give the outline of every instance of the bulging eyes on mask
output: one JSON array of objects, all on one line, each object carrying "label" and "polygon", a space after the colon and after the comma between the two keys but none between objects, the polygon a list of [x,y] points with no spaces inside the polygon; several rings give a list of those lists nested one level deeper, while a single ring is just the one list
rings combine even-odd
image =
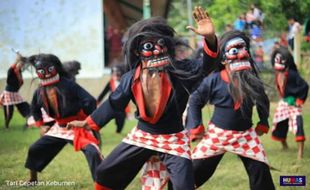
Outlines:
[{"label": "bulging eyes on mask", "polygon": [[225,55],[224,64],[228,66],[230,71],[234,71],[247,70],[251,69],[250,59],[250,55],[246,46],[246,43],[242,38],[238,37],[230,40],[229,40],[225,46],[225,50],[224,55]]},{"label": "bulging eyes on mask", "polygon": [[144,64],[144,67],[149,68],[156,68],[163,67],[169,64],[170,62],[170,58],[168,52],[168,48],[167,48],[165,40],[161,38],[157,39],[155,39],[145,40],[140,43],[139,50],[139,54],[141,59]]},{"label": "bulging eyes on mask", "polygon": [[50,63],[46,63],[38,62],[35,64],[36,72],[39,79],[40,77],[40,83],[44,86],[48,85],[53,84],[59,81],[59,75],[55,67]]},{"label": "bulging eyes on mask", "polygon": [[285,61],[280,53],[278,53],[275,55],[274,62],[274,69],[280,71],[285,70],[285,69],[286,65],[285,67],[286,59]]}]

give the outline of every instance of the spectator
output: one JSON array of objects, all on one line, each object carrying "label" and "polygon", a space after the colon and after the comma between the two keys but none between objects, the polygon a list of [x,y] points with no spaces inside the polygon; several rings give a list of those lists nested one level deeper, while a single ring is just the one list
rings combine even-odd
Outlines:
[{"label": "spectator", "polygon": [[294,38],[297,33],[298,35],[298,33],[301,29],[301,28],[300,24],[296,21],[296,19],[291,17],[291,18],[288,19],[289,30],[288,35],[288,43],[291,49],[294,50]]},{"label": "spectator", "polygon": [[241,15],[235,20],[234,24],[234,28],[235,30],[244,31],[246,22],[245,20],[245,16],[243,14]]},{"label": "spectator", "polygon": [[250,34],[252,39],[256,42],[262,42],[262,31],[260,27],[259,28],[259,23],[255,22],[252,24],[252,29],[250,29]]},{"label": "spectator", "polygon": [[246,14],[246,23],[247,27],[245,28],[249,29],[253,28],[252,27],[253,22],[256,20],[255,15],[254,17],[253,9],[250,9]]},{"label": "spectator", "polygon": [[264,15],[262,11],[254,4],[251,5],[251,10],[253,10],[253,16],[255,17],[255,21],[257,21],[261,23],[261,24],[263,23]]}]

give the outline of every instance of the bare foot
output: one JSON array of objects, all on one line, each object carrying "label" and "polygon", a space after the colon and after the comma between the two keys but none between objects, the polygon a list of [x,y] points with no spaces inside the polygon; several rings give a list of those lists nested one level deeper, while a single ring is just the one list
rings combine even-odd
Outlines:
[{"label": "bare foot", "polygon": [[304,142],[302,141],[303,142],[298,142],[298,158],[297,156],[298,160],[301,160],[303,158],[304,146]]}]

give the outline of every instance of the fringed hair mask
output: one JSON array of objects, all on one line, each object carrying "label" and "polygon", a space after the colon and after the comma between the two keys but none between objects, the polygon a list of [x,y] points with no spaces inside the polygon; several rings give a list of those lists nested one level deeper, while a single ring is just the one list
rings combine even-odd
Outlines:
[{"label": "fringed hair mask", "polygon": [[56,83],[59,81],[59,75],[55,67],[51,62],[46,62],[38,61],[35,63],[35,67],[37,75],[40,79],[40,81],[41,85],[46,86]]},{"label": "fringed hair mask", "polygon": [[281,71],[285,70],[286,66],[285,63],[286,65],[286,61],[283,56],[279,53],[277,53],[274,58],[274,69],[280,71]]},{"label": "fringed hair mask", "polygon": [[170,62],[168,51],[165,40],[162,38],[150,38],[152,39],[147,39],[142,41],[139,46],[139,53],[142,63],[142,67],[145,68],[158,68],[163,67],[169,64]]},{"label": "fringed hair mask", "polygon": [[61,76],[65,76],[67,75],[63,68],[61,63],[59,59],[55,55],[49,54],[37,54],[39,55],[34,55],[30,57],[29,58],[30,63],[35,67],[36,73],[40,81],[41,86],[48,86],[56,83],[59,82]]},{"label": "fringed hair mask", "polygon": [[281,47],[279,48],[274,50],[273,54],[272,52],[271,61],[272,65],[275,70],[281,72],[288,70],[286,69],[291,69],[297,71],[297,68],[292,55],[287,48]]},{"label": "fringed hair mask", "polygon": [[261,106],[263,110],[268,110],[268,98],[264,94],[264,85],[262,81],[258,76],[256,71],[255,64],[251,56],[250,51],[250,40],[245,33],[238,31],[231,31],[225,33],[221,38],[220,42],[221,58],[221,64],[218,65],[220,70],[226,70],[229,78],[228,90],[234,100],[235,106],[234,108],[239,108],[236,105],[240,105],[241,111],[245,116],[248,111],[249,107],[244,107],[244,102],[249,101]]},{"label": "fringed hair mask", "polygon": [[242,38],[238,37],[237,37],[228,41],[225,46],[223,54],[224,56],[223,64],[227,66],[225,67],[231,72],[239,71],[244,70],[248,70],[252,68],[251,66],[250,59],[250,55],[248,51],[246,43]]},{"label": "fringed hair mask", "polygon": [[160,17],[155,17],[148,19],[139,21],[130,27],[128,31],[128,40],[125,45],[124,48],[125,61],[129,69],[135,69],[138,65],[142,64],[143,67],[152,70],[159,70],[167,65],[171,62],[174,57],[175,46],[174,31],[168,24],[167,26],[166,20]]}]

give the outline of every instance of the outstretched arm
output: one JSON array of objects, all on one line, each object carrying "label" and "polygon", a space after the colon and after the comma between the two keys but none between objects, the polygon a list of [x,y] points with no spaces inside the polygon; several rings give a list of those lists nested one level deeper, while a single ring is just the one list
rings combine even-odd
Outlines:
[{"label": "outstretched arm", "polygon": [[208,78],[205,78],[196,91],[195,91],[190,95],[189,102],[188,112],[187,119],[186,128],[188,129],[192,129],[197,127],[203,124],[202,119],[202,109],[209,100],[210,98],[210,91],[209,82]]},{"label": "outstretched arm", "polygon": [[97,131],[98,131],[104,126],[112,119],[114,118],[116,112],[123,111],[128,104],[132,97],[131,88],[131,83],[132,73],[129,72],[124,75],[119,85],[114,92],[110,94],[109,98],[103,103],[90,115],[83,121],[74,121],[70,122],[67,124],[67,128],[69,129],[73,127],[77,127],[81,128],[90,129]]},{"label": "outstretched arm", "polygon": [[190,137],[191,141],[194,141],[202,138],[205,132],[204,126],[202,120],[202,109],[205,105],[209,99],[209,93],[210,95],[207,79],[205,79],[194,93],[191,94],[189,101],[189,105],[187,118],[186,127],[190,132]]}]

